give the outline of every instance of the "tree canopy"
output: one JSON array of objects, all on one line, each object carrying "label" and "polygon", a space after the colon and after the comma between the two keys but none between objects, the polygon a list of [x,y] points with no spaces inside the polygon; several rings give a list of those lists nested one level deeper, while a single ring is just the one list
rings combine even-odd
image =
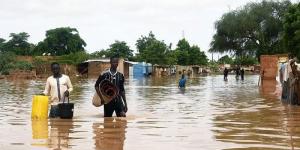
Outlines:
[{"label": "tree canopy", "polygon": [[180,40],[179,41],[177,45],[176,51],[177,57],[177,64],[182,65],[207,65],[208,61],[207,57],[203,51],[201,51],[199,47],[195,45],[191,46],[190,45],[188,41],[184,38]]},{"label": "tree canopy", "polygon": [[46,37],[43,41],[39,42],[36,48],[35,49],[35,53],[39,55],[40,55],[44,53],[49,53],[52,55],[58,55],[56,56],[79,52],[85,50],[84,48],[86,45],[85,41],[81,38],[77,29],[75,28],[66,27],[62,27],[60,28],[53,29],[46,31]]},{"label": "tree canopy", "polygon": [[30,36],[29,34],[25,32],[20,32],[22,33],[11,33],[9,37],[10,37],[10,40],[5,43],[5,41],[4,39],[0,39],[0,48],[3,50],[1,51],[12,52],[18,55],[31,55],[32,48],[35,46],[32,47],[32,44],[28,43],[28,39]]},{"label": "tree canopy", "polygon": [[287,49],[290,52],[294,55],[300,58],[300,36],[300,3],[290,6],[287,12],[284,19],[284,42]]},{"label": "tree canopy", "polygon": [[131,50],[125,41],[115,41],[114,43],[110,45],[108,49],[105,51],[107,51],[106,55],[107,57],[116,56],[124,58],[129,58],[133,56],[133,50]]},{"label": "tree canopy", "polygon": [[281,34],[283,30],[283,18],[286,11],[291,4],[290,2],[285,0],[280,2],[274,1],[263,1],[259,3],[255,2],[249,3],[240,9],[231,11],[223,15],[221,19],[216,22],[215,25],[216,32],[213,37],[211,44],[210,52],[218,52],[223,53],[228,52],[238,57],[247,55],[259,57],[262,54],[271,54],[282,53],[286,52],[283,43],[281,39]]}]

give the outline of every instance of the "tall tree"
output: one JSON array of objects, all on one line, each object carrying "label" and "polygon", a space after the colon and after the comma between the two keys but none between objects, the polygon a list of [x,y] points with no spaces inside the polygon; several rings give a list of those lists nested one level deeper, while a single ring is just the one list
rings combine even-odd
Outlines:
[{"label": "tall tree", "polygon": [[146,62],[154,64],[162,65],[166,65],[167,63],[167,58],[166,56],[168,49],[167,45],[162,41],[156,40],[152,42],[151,43],[151,44],[146,46],[146,48],[144,52],[144,55],[147,56],[145,59]]},{"label": "tall tree", "polygon": [[287,12],[284,19],[284,41],[285,45],[289,52],[290,52],[299,58],[300,58],[300,18],[300,3],[296,4],[295,4],[290,7]]},{"label": "tall tree", "polygon": [[158,40],[156,39],[154,34],[153,34],[151,30],[149,34],[147,35],[149,36],[143,36],[143,35],[138,39],[136,43],[136,47],[138,52],[137,56],[139,60],[140,61],[144,61],[146,60],[148,56],[146,55],[146,51],[147,47],[151,45],[154,42]]},{"label": "tall tree", "polygon": [[230,57],[227,55],[224,56],[220,58],[219,57],[218,63],[221,64],[233,64],[234,60]]},{"label": "tall tree", "polygon": [[4,47],[3,47],[5,43],[6,40],[2,38],[0,38],[0,52],[2,52]]},{"label": "tall tree", "polygon": [[13,52],[18,55],[31,55],[31,45],[32,44],[28,43],[28,39],[30,36],[29,34],[25,32],[20,32],[22,33],[11,33],[9,37],[11,38],[10,40],[6,42],[3,46],[4,51],[11,52]]},{"label": "tall tree", "polygon": [[127,44],[125,43],[127,42],[121,41],[115,41],[115,43],[111,44],[109,49],[105,50],[107,51],[107,55],[108,57],[112,56],[116,56],[124,58],[129,58],[133,56],[133,50],[131,50]]},{"label": "tall tree", "polygon": [[206,55],[205,56],[205,52],[201,51],[199,47],[195,45],[191,47],[190,46],[189,55],[189,65],[207,65],[208,61],[208,59]]},{"label": "tall tree", "polygon": [[66,27],[63,27],[59,28],[53,29],[46,31],[46,37],[43,41],[38,43],[37,47],[35,50],[35,52],[40,54],[45,53],[49,53],[52,55],[64,55],[72,53],[80,52],[85,50],[84,48],[86,45],[85,41],[81,38],[77,29],[75,28]]},{"label": "tall tree", "polygon": [[101,51],[96,51],[90,54],[90,58],[98,58],[107,57],[107,53],[109,53],[105,50],[99,50]]},{"label": "tall tree", "polygon": [[189,65],[189,54],[190,46],[187,40],[185,39],[181,39],[180,41],[179,39],[176,50],[177,52],[177,56],[178,64],[181,65]]},{"label": "tall tree", "polygon": [[191,46],[190,46],[189,42],[185,39],[180,39],[177,45],[176,51],[177,57],[177,64],[182,65],[205,65],[209,62],[208,61],[207,57],[203,51],[201,51],[199,47],[195,45]]},{"label": "tall tree", "polygon": [[281,53],[285,52],[281,39],[280,39],[283,28],[283,20],[284,14],[291,3],[287,0],[279,2],[280,1],[265,1],[265,0],[259,3],[252,2],[247,4],[241,9],[231,11],[223,15],[221,19],[215,23],[216,32],[211,43],[210,52],[218,52],[222,53],[226,52],[230,52],[239,57],[242,57],[246,55],[250,55],[259,57],[262,54],[270,54]]}]

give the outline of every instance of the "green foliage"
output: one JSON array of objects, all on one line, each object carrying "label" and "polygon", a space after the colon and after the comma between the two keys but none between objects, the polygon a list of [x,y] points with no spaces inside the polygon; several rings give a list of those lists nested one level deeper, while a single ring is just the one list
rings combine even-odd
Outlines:
[{"label": "green foliage", "polygon": [[208,66],[213,72],[217,72],[219,68],[219,67],[218,63],[214,61],[210,61],[209,63],[208,61]]},{"label": "green foliage", "polygon": [[177,60],[177,64],[182,65],[207,65],[208,61],[207,57],[203,51],[201,51],[199,47],[195,45],[194,46],[190,46],[190,45],[186,39],[182,39],[178,42],[176,50]]},{"label": "green foliage", "polygon": [[144,55],[148,57],[145,60],[145,61],[153,64],[164,65],[166,64],[166,59],[167,45],[162,41],[154,40],[156,41],[151,42],[151,44],[147,46],[144,52]]},{"label": "green foliage", "polygon": [[300,7],[300,3],[291,5],[287,12],[284,19],[284,41],[285,45],[289,52],[291,52],[291,53],[299,58],[300,58],[300,50],[299,52],[300,46]]},{"label": "green foliage", "polygon": [[59,57],[57,61],[58,63],[65,64],[72,64],[76,65],[85,61],[89,58],[89,54],[84,51],[79,52],[73,53],[72,53],[68,55],[64,55]]},{"label": "green foliage", "polygon": [[219,65],[220,64],[234,64],[234,60],[230,57],[228,55],[226,55],[222,57],[218,60]]},{"label": "green foliage", "polygon": [[3,52],[4,50],[4,45],[6,40],[2,38],[0,38],[0,52]]},{"label": "green foliage", "polygon": [[167,50],[166,53],[166,60],[165,64],[170,66],[175,65],[176,65],[178,60],[177,59],[177,55],[175,50]]},{"label": "green foliage", "polygon": [[0,47],[2,50],[3,51],[12,52],[16,54],[17,55],[31,55],[32,50],[34,47],[34,45],[27,42],[29,37],[29,34],[25,32],[20,32],[22,33],[11,33],[10,36],[11,39],[5,43],[4,44],[5,40],[3,38],[0,42]]},{"label": "green foliage", "polygon": [[41,58],[37,56],[33,58],[33,66],[36,67],[41,66],[47,63],[47,61],[46,61]]},{"label": "green foliage", "polygon": [[84,48],[86,45],[85,41],[79,36],[79,31],[75,28],[66,27],[63,27],[59,28],[53,29],[46,31],[46,37],[43,41],[38,43],[37,47],[35,48],[34,53],[37,55],[41,55],[44,53],[51,53],[51,55],[57,56],[66,55],[77,52],[84,51]]},{"label": "green foliage", "polygon": [[192,46],[189,51],[189,65],[207,65],[208,63],[208,59],[206,55],[205,56],[205,52],[199,50],[201,49],[197,46]]},{"label": "green foliage", "polygon": [[150,32],[148,36],[140,36],[142,37],[137,40],[136,46],[139,53],[136,57],[139,61],[144,61],[148,63],[156,64],[161,65],[170,65],[172,62],[173,64],[173,59],[171,58],[166,57],[169,56],[173,56],[175,55],[171,53],[168,46],[162,41],[157,40],[152,32]]},{"label": "green foliage", "polygon": [[234,64],[239,65],[251,65],[258,64],[258,61],[256,57],[253,57],[248,56],[244,57],[239,57],[234,60]]},{"label": "green foliage", "polygon": [[8,74],[11,69],[13,69],[13,63],[14,63],[16,59],[16,55],[12,52],[0,52],[0,73],[3,74]]},{"label": "green foliage", "polygon": [[147,46],[149,46],[152,42],[158,40],[155,37],[155,36],[152,32],[151,30],[149,34],[147,35],[149,36],[142,36],[137,40],[136,45],[136,46],[141,58],[144,59],[148,56],[144,56],[145,53],[143,52],[146,50]]},{"label": "green foliage", "polygon": [[107,57],[107,53],[109,53],[105,50],[99,50],[101,51],[96,51],[90,54],[89,57],[90,58],[100,58]]},{"label": "green foliage", "polygon": [[254,56],[258,57],[262,54],[267,54],[284,53],[283,43],[280,38],[281,36],[280,34],[283,30],[283,16],[290,4],[289,1],[263,1],[259,3],[253,2],[249,3],[242,8],[237,10],[231,11],[223,15],[221,19],[215,23],[216,32],[211,43],[210,52],[221,52],[219,53],[229,52],[239,57],[250,56]]},{"label": "green foliage", "polygon": [[107,57],[116,56],[123,58],[129,58],[133,56],[133,50],[130,49],[129,46],[127,46],[126,42],[122,41],[115,41],[115,43],[111,44],[109,48],[109,49],[106,50],[107,53],[106,54]]},{"label": "green foliage", "polygon": [[17,61],[14,65],[14,69],[25,70],[32,70],[33,69],[33,65],[29,62],[25,61]]},{"label": "green foliage", "polygon": [[136,46],[137,48],[139,53],[136,55],[136,59],[140,61],[145,61],[153,64],[176,65],[176,64],[183,65],[206,65],[208,61],[207,57],[204,52],[200,51],[200,48],[197,46],[192,46],[192,48],[186,39],[182,39],[178,41],[177,47],[175,50],[171,50],[171,44],[168,46],[162,41],[157,40],[152,32],[150,32],[148,36],[140,36],[142,37],[137,40]]},{"label": "green foliage", "polygon": [[186,39],[183,39],[179,40],[179,41],[177,45],[176,52],[177,50],[177,57],[178,63],[176,64],[183,65],[187,65],[191,64],[189,62],[190,45],[189,45],[188,41],[184,40]]}]

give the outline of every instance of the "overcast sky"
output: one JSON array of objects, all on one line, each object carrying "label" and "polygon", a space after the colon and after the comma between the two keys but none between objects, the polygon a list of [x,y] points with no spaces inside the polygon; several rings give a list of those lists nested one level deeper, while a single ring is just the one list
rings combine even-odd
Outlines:
[{"label": "overcast sky", "polygon": [[207,51],[209,48],[209,44],[215,31],[214,28],[214,22],[219,19],[224,13],[242,6],[252,0],[0,0],[0,18],[1,22],[0,31],[0,38],[9,39],[9,33],[27,32],[31,35],[29,41],[36,44],[45,38],[45,31],[53,28],[70,26],[78,29],[80,36],[84,39],[87,44],[86,48],[88,52],[93,52],[97,50],[105,49],[116,40],[127,42],[131,49],[136,49],[135,44],[136,40],[142,35],[147,35],[151,30],[156,36],[158,40],[163,40],[168,44],[173,42],[173,49],[177,43],[183,36],[189,41],[191,45],[196,45],[200,46],[201,50]]}]

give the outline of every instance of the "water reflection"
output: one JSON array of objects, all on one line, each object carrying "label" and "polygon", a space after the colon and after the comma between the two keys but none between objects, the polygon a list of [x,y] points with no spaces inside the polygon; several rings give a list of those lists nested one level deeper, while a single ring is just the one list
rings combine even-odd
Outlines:
[{"label": "water reflection", "polygon": [[126,119],[116,118],[117,119],[111,118],[103,118],[104,122],[102,123],[93,123],[92,129],[93,127],[93,133],[96,135],[92,138],[95,140],[95,149],[98,150],[123,150],[124,143],[127,124],[127,120]]},{"label": "water reflection", "polygon": [[75,89],[71,96],[71,102],[75,103],[74,119],[70,120],[53,119],[42,121],[31,121],[30,115],[32,95],[38,93],[44,89],[45,80],[30,80],[20,81],[0,80],[0,128],[1,134],[0,143],[0,149],[105,149],[128,150],[177,149],[189,150],[210,149],[300,149],[300,107],[284,105],[273,93],[275,89],[274,82],[264,84],[258,87],[258,76],[246,76],[244,81],[236,80],[234,76],[229,76],[228,81],[224,81],[222,76],[191,77],[187,81],[186,88],[183,92],[177,87],[179,77],[132,79],[126,80],[126,93],[129,109],[127,120],[110,118],[103,119],[103,107],[97,108],[91,104],[91,98],[94,93],[94,84],[96,79],[84,79],[72,80]]},{"label": "water reflection", "polygon": [[72,133],[73,125],[73,121],[68,119],[49,119],[50,123],[50,134],[48,140],[48,144],[49,148],[58,149],[66,149],[71,148],[70,145],[70,139],[69,134]]},{"label": "water reflection", "polygon": [[48,120],[46,119],[42,119],[44,120],[33,120],[31,121],[32,131],[32,139],[35,141],[30,145],[37,146],[42,146],[46,147],[48,144],[47,140],[48,138]]}]

